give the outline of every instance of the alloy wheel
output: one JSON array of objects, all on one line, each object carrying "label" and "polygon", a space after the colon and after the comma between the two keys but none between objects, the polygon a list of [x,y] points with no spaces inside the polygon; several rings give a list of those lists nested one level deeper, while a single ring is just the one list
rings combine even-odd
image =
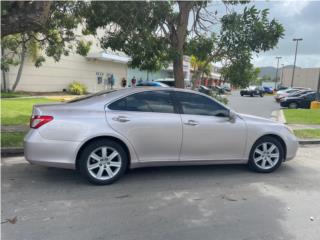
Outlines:
[{"label": "alloy wheel", "polygon": [[103,146],[92,151],[87,160],[87,168],[90,175],[96,179],[101,180],[107,180],[112,178],[117,175],[117,174],[120,170],[122,162],[121,157],[118,151],[111,147]]},{"label": "alloy wheel", "polygon": [[278,162],[280,158],[280,153],[278,148],[274,143],[268,142],[264,142],[257,146],[254,151],[253,155],[253,159],[256,165],[261,169],[266,170],[270,169],[275,166]]}]

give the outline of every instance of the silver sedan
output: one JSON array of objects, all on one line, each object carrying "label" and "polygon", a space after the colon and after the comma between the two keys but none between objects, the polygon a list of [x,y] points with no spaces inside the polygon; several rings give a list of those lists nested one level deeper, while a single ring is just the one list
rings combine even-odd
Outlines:
[{"label": "silver sedan", "polygon": [[254,171],[265,173],[271,172],[278,168],[283,162],[294,158],[298,147],[297,140],[290,130],[284,125],[267,119],[236,113],[215,100],[201,93],[189,90],[170,88],[128,88],[122,90],[107,92],[101,92],[68,102],[56,104],[35,105],[30,123],[31,129],[25,138],[25,156],[29,163],[55,167],[78,169],[91,182],[97,184],[109,184],[119,179],[127,169],[148,166],[214,164],[246,164]]}]

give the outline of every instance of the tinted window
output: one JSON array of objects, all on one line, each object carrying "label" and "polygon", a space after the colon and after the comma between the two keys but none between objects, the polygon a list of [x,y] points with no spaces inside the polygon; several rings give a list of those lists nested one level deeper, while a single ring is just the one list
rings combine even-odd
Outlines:
[{"label": "tinted window", "polygon": [[177,92],[176,95],[181,105],[183,114],[201,115],[214,116],[225,116],[228,111],[228,110],[213,100],[207,97],[196,94],[184,92]]},{"label": "tinted window", "polygon": [[114,110],[130,111],[149,112],[172,113],[174,113],[174,108],[173,103],[171,99],[170,93],[165,91],[148,91],[144,92],[138,93],[125,97],[109,105],[109,109]]}]

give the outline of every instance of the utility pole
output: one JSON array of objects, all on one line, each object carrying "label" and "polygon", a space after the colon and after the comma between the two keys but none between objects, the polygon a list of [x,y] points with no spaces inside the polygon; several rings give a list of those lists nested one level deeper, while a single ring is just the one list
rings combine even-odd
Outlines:
[{"label": "utility pole", "polygon": [[281,64],[281,70],[282,68],[281,73],[280,84],[282,87],[283,81],[283,76],[284,64]]},{"label": "utility pole", "polygon": [[280,56],[276,57],[277,61],[277,68],[276,72],[275,85],[274,89],[276,90],[277,88],[278,72],[279,66],[279,60],[283,57],[278,57]]},{"label": "utility pole", "polygon": [[301,38],[294,38],[293,41],[296,41],[296,45],[295,54],[294,63],[292,76],[291,87],[293,87],[294,76],[295,72],[296,62],[297,52],[298,46],[298,42],[304,40]]},{"label": "utility pole", "polygon": [[320,67],[319,69],[319,75],[318,82],[317,91],[316,100],[319,101],[320,101]]}]

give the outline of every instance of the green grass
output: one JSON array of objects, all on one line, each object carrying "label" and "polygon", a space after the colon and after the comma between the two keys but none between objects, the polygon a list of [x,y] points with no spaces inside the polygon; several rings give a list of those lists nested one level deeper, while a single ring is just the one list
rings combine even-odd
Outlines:
[{"label": "green grass", "polygon": [[284,112],[285,117],[288,124],[320,124],[320,109],[285,109]]},{"label": "green grass", "polygon": [[34,104],[51,102],[55,102],[55,100],[52,100],[44,98],[30,98],[26,99],[1,99],[1,124],[4,125],[27,125],[29,122],[32,111],[32,108]]},{"label": "green grass", "polygon": [[28,94],[19,92],[1,92],[1,98],[10,98],[23,97],[28,96]]},{"label": "green grass", "polygon": [[306,139],[320,139],[320,129],[297,129],[295,130],[294,131],[295,135],[299,138]]},{"label": "green grass", "polygon": [[4,147],[22,147],[23,145],[23,139],[26,133],[1,133],[1,146]]}]

